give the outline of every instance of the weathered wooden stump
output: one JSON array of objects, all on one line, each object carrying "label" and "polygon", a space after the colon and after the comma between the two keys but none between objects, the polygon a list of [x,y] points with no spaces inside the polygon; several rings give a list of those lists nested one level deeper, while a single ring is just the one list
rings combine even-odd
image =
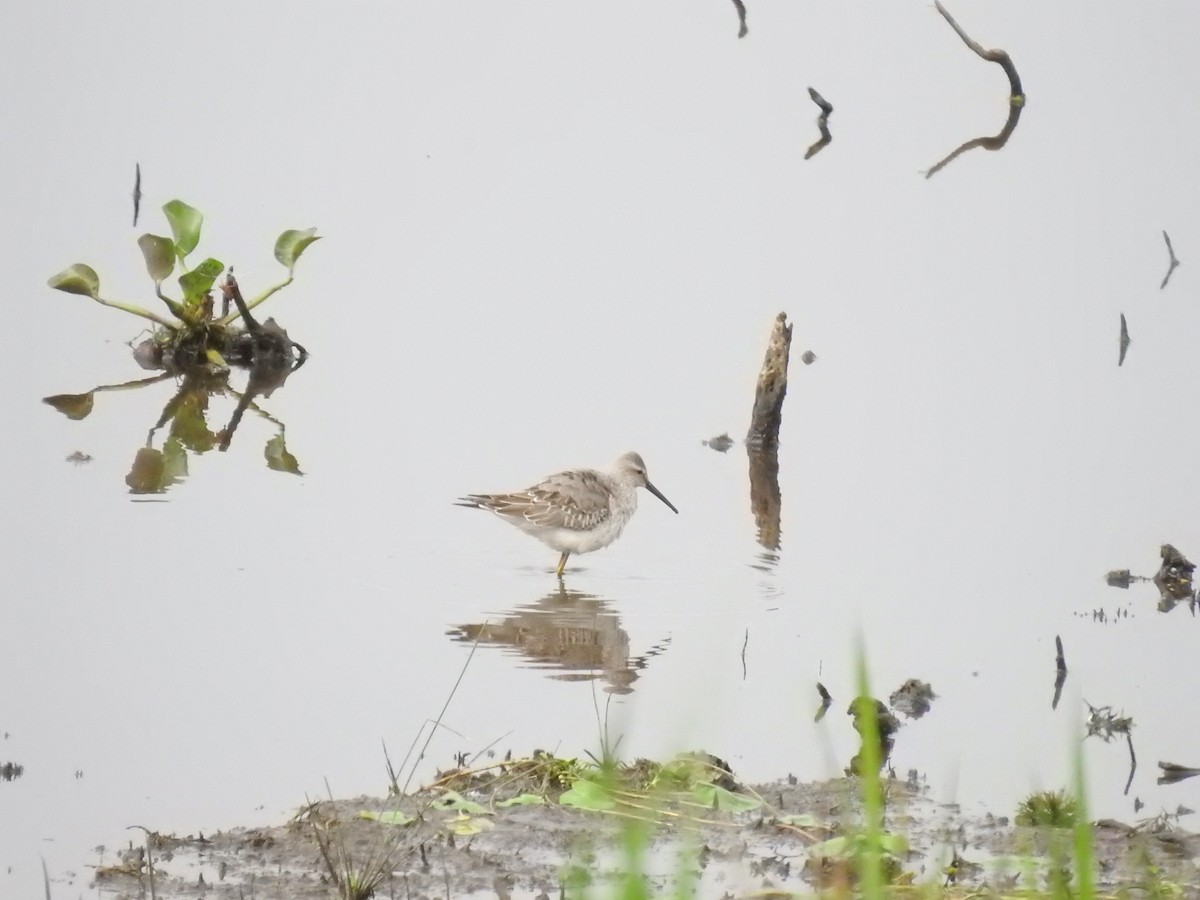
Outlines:
[{"label": "weathered wooden stump", "polygon": [[782,312],[777,315],[758,379],[751,422],[746,441],[747,446],[754,448],[775,447],[778,443],[782,406],[787,391],[787,373],[792,333],[792,326],[787,323],[787,314]]},{"label": "weathered wooden stump", "polygon": [[755,519],[758,543],[768,550],[777,551],[780,546],[780,517],[781,499],[778,481],[778,442],[782,408],[787,388],[787,373],[792,333],[785,312],[776,317],[758,380],[751,423],[746,439],[751,487],[751,507]]}]

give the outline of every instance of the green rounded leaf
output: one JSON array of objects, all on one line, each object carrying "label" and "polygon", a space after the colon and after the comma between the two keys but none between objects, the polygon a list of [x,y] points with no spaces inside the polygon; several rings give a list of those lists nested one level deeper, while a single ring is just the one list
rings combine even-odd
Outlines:
[{"label": "green rounded leaf", "polygon": [[97,299],[99,291],[99,278],[95,270],[85,264],[76,264],[65,269],[48,280],[48,287],[69,293],[87,296]]},{"label": "green rounded leaf", "polygon": [[831,839],[811,845],[807,849],[808,855],[813,858],[830,857],[839,857],[846,853],[851,845],[850,839],[845,836],[838,836]]},{"label": "green rounded leaf", "polygon": [[198,244],[204,215],[198,210],[177,199],[170,201],[163,206],[163,210],[169,222],[174,238],[175,247],[180,257],[185,256],[193,251]]},{"label": "green rounded leaf", "polygon": [[90,392],[85,394],[71,395],[72,394],[55,395],[44,398],[43,402],[49,405],[72,420],[81,420],[87,417],[92,411],[94,403],[94,394]]},{"label": "green rounded leaf", "polygon": [[207,425],[205,418],[208,406],[208,394],[201,391],[192,390],[183,394],[175,411],[170,429],[171,437],[177,439],[184,447],[198,454],[211,450],[216,444],[216,437]]},{"label": "green rounded leaf", "polygon": [[268,467],[272,470],[285,472],[293,474],[302,475],[297,458],[287,450],[284,435],[277,435],[266,442],[264,453]]},{"label": "green rounded leaf", "polygon": [[137,452],[131,470],[125,480],[132,493],[138,494],[159,492],[163,487],[165,464],[164,458],[161,451],[148,447],[142,447]]},{"label": "green rounded leaf", "polygon": [[303,230],[287,230],[281,234],[276,243],[274,253],[276,259],[290,270],[294,267],[296,261],[309,245],[320,238],[316,234],[316,227]]},{"label": "green rounded leaf", "polygon": [[175,250],[173,242],[168,238],[147,233],[138,238],[138,244],[143,254],[148,274],[157,285],[171,275],[175,264]]},{"label": "green rounded leaf", "polygon": [[614,808],[616,804],[610,792],[603,786],[591,781],[581,779],[575,781],[570,789],[562,794],[558,800],[561,805],[590,810],[605,810]]},{"label": "green rounded leaf", "polygon": [[194,302],[208,293],[216,279],[225,270],[222,262],[213,258],[208,258],[189,272],[184,273],[178,280],[186,301]]},{"label": "green rounded leaf", "polygon": [[471,836],[493,827],[493,823],[487,820],[475,818],[465,813],[461,813],[455,818],[446,824],[447,829],[457,835],[464,836]]},{"label": "green rounded leaf", "polygon": [[695,801],[709,808],[736,811],[746,811],[756,809],[763,804],[759,799],[742,794],[733,793],[721,787],[708,783],[700,783],[693,788],[692,795]]},{"label": "green rounded leaf", "polygon": [[491,814],[488,810],[481,805],[464,797],[456,791],[447,790],[439,797],[430,802],[431,808],[439,810],[456,810],[463,814],[471,814],[478,815]]},{"label": "green rounded leaf", "polygon": [[398,810],[393,810],[378,812],[364,810],[359,812],[359,818],[364,819],[377,821],[383,824],[398,826],[406,826],[416,821],[414,817]]}]

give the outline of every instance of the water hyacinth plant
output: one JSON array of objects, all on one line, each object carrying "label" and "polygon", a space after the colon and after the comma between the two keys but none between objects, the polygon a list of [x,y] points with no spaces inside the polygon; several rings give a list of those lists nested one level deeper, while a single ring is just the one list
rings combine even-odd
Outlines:
[{"label": "water hyacinth plant", "polygon": [[[180,200],[171,200],[162,207],[173,236],[169,237],[147,233],[137,239],[157,298],[167,307],[168,315],[162,315],[137,305],[102,297],[99,274],[85,263],[75,263],[49,279],[48,284],[53,289],[88,297],[99,303],[148,320],[156,326],[151,339],[137,346],[135,359],[146,368],[182,369],[207,362],[225,368],[229,363],[250,365],[266,345],[292,358],[292,343],[272,319],[260,326],[248,312],[292,282],[296,262],[308,246],[318,239],[315,228],[283,231],[275,243],[274,256],[287,270],[287,278],[244,303],[236,292],[237,309],[228,309],[232,291],[238,290],[231,273],[222,285],[224,300],[220,314],[215,313],[212,290],[225,268],[224,262],[210,256],[192,268],[186,259],[198,246],[204,218],[201,212]],[[164,283],[178,270],[179,299],[164,294]]]}]

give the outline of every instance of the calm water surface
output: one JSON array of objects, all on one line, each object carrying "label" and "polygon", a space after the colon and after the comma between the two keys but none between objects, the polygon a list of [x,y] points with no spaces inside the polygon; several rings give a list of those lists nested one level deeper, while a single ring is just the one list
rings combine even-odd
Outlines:
[{"label": "calm water surface", "polygon": [[[382,5],[222,7],[220,25],[199,36],[193,16],[155,6],[26,8],[0,38],[1,114],[22,127],[1,149],[0,226],[11,325],[0,392],[7,418],[4,623],[0,638],[0,760],[24,765],[23,777],[0,785],[0,895],[40,892],[42,855],[58,896],[97,895],[88,869],[142,826],[184,832],[280,821],[309,795],[384,790],[383,741],[397,758],[447,698],[478,634],[480,642],[418,776],[462,751],[596,748],[604,727],[628,757],[706,747],[748,779],[837,775],[856,748],[845,706],[854,694],[853,647],[861,634],[879,696],[918,676],[941,695],[931,715],[902,729],[893,765],[924,772],[938,798],[1009,814],[1025,791],[1063,786],[1088,701],[1132,714],[1140,764],[1127,797],[1124,744],[1085,743],[1094,813],[1131,820],[1136,796],[1153,812],[1200,804],[1195,785],[1156,786],[1156,759],[1197,764],[1200,720],[1181,699],[1198,627],[1185,608],[1159,615],[1153,586],[1106,587],[1107,569],[1154,572],[1161,542],[1200,557],[1195,479],[1199,251],[1194,42],[1200,11],[1187,4],[1064,6],[964,1],[951,9],[974,38],[1013,54],[1030,102],[1003,151],[972,150],[926,181],[922,173],[965,139],[998,132],[1008,111],[1004,74],[971,54],[927,4],[750,5],[750,35],[740,42],[729,3],[562,7],[545,4],[395,9]],[[136,379],[133,319],[44,287],[47,276],[78,260],[95,266],[110,297],[152,304],[135,236],[166,230],[158,207],[176,196],[208,214],[200,251],[233,263],[248,292],[280,277],[270,246],[283,228],[320,227],[291,287],[266,306],[313,354],[308,364],[243,420],[228,451],[189,455],[187,477],[154,497],[130,495],[124,476],[178,384],[96,394],[92,415],[72,422],[40,399]],[[608,464],[636,448],[679,516],[649,497],[617,545],[573,560],[561,589],[552,575],[556,554],[489,516],[450,505],[460,493],[520,488],[561,467]],[[796,326],[780,456],[782,546],[770,554],[756,543],[744,449],[719,455],[699,442],[723,431],[742,436],[773,316],[783,309]],[[817,131],[809,84],[833,102],[833,144],[804,162]],[[1058,711],[1051,711],[1055,634],[1063,636],[1071,675]],[[267,452],[282,433],[302,475],[268,468]],[[128,226],[134,161],[145,173],[142,225]],[[1166,227],[1184,264],[1163,291]],[[208,427],[222,428],[237,399],[209,398]],[[818,679],[835,695],[832,714],[815,726]],[[1123,368],[1116,367],[1120,313],[1134,338]]]}]

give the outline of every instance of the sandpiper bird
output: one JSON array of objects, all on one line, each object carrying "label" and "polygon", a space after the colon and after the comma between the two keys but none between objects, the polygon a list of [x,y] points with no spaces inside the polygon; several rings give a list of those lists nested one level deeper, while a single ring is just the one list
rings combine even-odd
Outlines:
[{"label": "sandpiper bird", "polygon": [[676,513],[678,509],[648,480],[645,463],[639,454],[630,451],[618,459],[611,474],[590,469],[568,470],[550,475],[539,483],[522,491],[504,494],[469,494],[459,499],[456,505],[489,510],[561,553],[556,573],[561,578],[569,556],[593,551],[605,547],[617,539],[637,508],[637,487],[644,487]]}]

